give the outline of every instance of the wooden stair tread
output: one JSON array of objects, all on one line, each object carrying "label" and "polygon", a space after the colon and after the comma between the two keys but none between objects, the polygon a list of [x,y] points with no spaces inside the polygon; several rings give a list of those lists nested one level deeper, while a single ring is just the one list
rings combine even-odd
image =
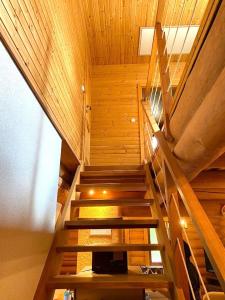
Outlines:
[{"label": "wooden stair tread", "polygon": [[147,219],[134,219],[130,220],[114,219],[81,219],[70,221],[66,221],[65,224],[65,229],[100,229],[131,228],[157,228],[158,224],[158,219],[149,218]]},{"label": "wooden stair tread", "polygon": [[57,252],[107,252],[111,252],[111,251],[115,252],[120,251],[146,251],[157,250],[161,251],[163,248],[163,246],[156,244],[108,244],[110,245],[104,244],[91,244],[89,245],[67,245],[57,246],[56,248]]},{"label": "wooden stair tread", "polygon": [[109,289],[116,288],[146,288],[155,289],[170,288],[172,283],[163,275],[152,275],[140,274],[133,272],[134,273],[110,275],[106,274],[97,274],[90,272],[78,273],[80,274],[72,275],[58,275],[50,279],[48,283],[48,288],[54,289],[59,288],[65,289],[68,288],[78,288],[76,287],[83,288],[102,288],[104,285],[104,289],[111,288]]},{"label": "wooden stair tread", "polygon": [[99,165],[95,165],[97,166],[85,166],[85,171],[92,171],[109,170],[142,170],[144,169],[143,165],[109,165],[105,166]]},{"label": "wooden stair tread", "polygon": [[92,189],[96,191],[100,191],[104,189],[114,191],[146,191],[147,189],[145,184],[143,183],[104,183],[94,184],[88,183],[90,184],[80,184],[76,186],[76,191],[79,192],[87,192]]},{"label": "wooden stair tread", "polygon": [[100,170],[96,171],[84,171],[80,173],[81,178],[98,177],[116,177],[114,176],[123,177],[134,177],[145,176],[145,171],[143,170]]},{"label": "wooden stair tread", "polygon": [[70,204],[74,207],[83,207],[102,206],[149,206],[153,201],[153,199],[134,199],[130,198],[132,199],[93,199],[72,200]]}]

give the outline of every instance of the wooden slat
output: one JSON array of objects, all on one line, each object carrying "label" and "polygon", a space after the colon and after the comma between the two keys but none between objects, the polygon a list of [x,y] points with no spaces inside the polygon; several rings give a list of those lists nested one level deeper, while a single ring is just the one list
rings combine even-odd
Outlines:
[{"label": "wooden slat", "polygon": [[84,275],[64,276],[65,275],[56,276],[49,280],[48,284],[48,288],[52,289],[77,288],[102,288],[106,289],[111,288],[109,289],[124,288],[128,289],[131,288],[149,288],[154,290],[157,289],[169,288],[171,284],[163,275],[143,275],[141,274],[137,275],[133,274],[115,275],[103,275],[93,274],[88,277]]},{"label": "wooden slat", "polygon": [[76,191],[79,192],[87,192],[91,190],[100,191],[101,191],[104,189],[108,190],[109,191],[146,191],[146,187],[144,183],[132,183],[128,184],[124,183],[103,183],[99,184],[80,184],[76,186]]},{"label": "wooden slat", "polygon": [[[153,39],[152,50],[149,62],[148,74],[147,79],[145,96],[148,97],[150,96],[150,92],[152,87],[153,79],[155,71],[157,58],[158,43],[156,31],[154,33]],[[162,22],[163,15],[165,10],[165,4],[166,4],[165,0],[159,0],[158,2],[157,9],[154,22],[154,28],[156,22]]]},{"label": "wooden slat", "polygon": [[170,84],[169,68],[167,69],[168,60],[167,56],[166,41],[165,35],[163,35],[162,26],[161,28],[161,23],[158,22],[156,23],[155,32],[157,40],[157,45],[159,60],[159,69],[161,86],[162,96],[163,117],[164,125],[165,135],[168,140],[172,140],[171,134],[169,128],[169,113],[170,107],[173,101],[173,98],[169,90]]},{"label": "wooden slat", "polygon": [[74,245],[76,246],[71,245],[67,245],[57,246],[56,248],[57,252],[103,252],[108,251],[106,252],[132,251],[146,251],[157,250],[161,251],[162,250],[162,246],[161,245],[141,244],[120,244],[110,245],[92,244],[90,245]]},{"label": "wooden slat", "polygon": [[126,176],[132,177],[143,176],[145,175],[145,171],[143,170],[101,170],[97,171],[87,171],[81,172],[81,178],[94,177],[106,177],[119,176],[128,177]]},{"label": "wooden slat", "polygon": [[[78,1],[74,2],[61,2],[56,5],[51,1],[15,1],[8,0],[0,2],[1,18],[1,36],[3,41],[24,76],[28,82],[38,100],[60,134],[68,143],[79,160],[80,153],[80,147],[82,120],[81,116],[83,108],[83,96],[80,91],[80,87],[84,80],[88,82],[88,72],[85,73],[84,65],[88,65],[89,57],[87,50],[88,44],[85,25],[79,12],[80,8]],[[78,27],[81,34],[73,35]],[[71,71],[71,66],[76,66],[73,73]],[[68,47],[61,47],[62,43],[68,45]],[[54,39],[51,33],[54,32]],[[76,56],[76,60],[72,59]]]},{"label": "wooden slat", "polygon": [[91,199],[74,200],[70,202],[73,207],[87,207],[106,206],[147,206],[151,205],[152,201],[152,199],[131,199],[133,198],[129,199]]},{"label": "wooden slat", "polygon": [[[140,164],[141,150],[140,146],[139,125],[139,114],[137,102],[137,83],[141,84],[145,84],[146,78],[147,65],[111,65],[109,66],[94,66],[91,73],[92,83],[92,111],[91,154],[91,164],[114,165]],[[136,122],[132,123],[130,118],[135,118]]]},{"label": "wooden slat", "polygon": [[143,164],[144,160],[144,132],[143,128],[144,124],[143,125],[144,120],[143,109],[141,102],[142,102],[142,88],[138,83],[137,88],[137,100],[138,108],[139,126],[139,130],[140,148],[140,163]]},{"label": "wooden slat", "polygon": [[[170,25],[175,26],[179,23],[180,11],[180,2],[174,0],[166,1],[133,0],[125,1],[89,1],[85,0],[81,1],[89,37],[90,39],[92,63],[94,65],[111,65],[129,63],[127,64],[144,63],[148,63],[149,57],[138,55],[138,52],[140,44],[139,38],[140,34],[139,31],[140,27],[154,27],[155,20],[164,21],[165,19],[165,10],[167,14],[167,22],[166,26]],[[201,20],[207,1],[203,0],[199,0],[192,24],[199,24]],[[182,20],[182,25],[189,25],[190,11],[192,11],[194,2],[189,0],[186,4]],[[157,18],[156,18],[157,6],[159,6]]]},{"label": "wooden slat", "polygon": [[143,165],[103,165],[105,166],[99,165],[92,165],[90,166],[85,166],[85,171],[107,171],[109,170],[122,171],[122,172],[126,170],[136,171],[137,170],[143,170]]},{"label": "wooden slat", "polygon": [[147,219],[128,220],[116,219],[81,219],[73,221],[66,221],[65,224],[65,228],[68,229],[114,229],[119,228],[117,229],[128,228],[157,228],[158,224],[158,220],[156,219],[152,219]]}]

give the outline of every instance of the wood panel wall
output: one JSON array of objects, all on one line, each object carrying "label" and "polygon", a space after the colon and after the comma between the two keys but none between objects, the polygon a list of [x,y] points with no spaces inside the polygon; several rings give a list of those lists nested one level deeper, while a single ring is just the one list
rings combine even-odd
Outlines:
[{"label": "wood panel wall", "polygon": [[66,140],[78,158],[81,156],[81,142],[84,98],[80,86],[84,83],[88,92],[89,77],[88,72],[89,59],[87,35],[83,16],[80,9],[80,1],[66,0],[68,1],[40,0],[0,0],[0,32],[5,44],[14,58],[25,77],[29,82],[38,99],[62,137]]},{"label": "wood panel wall", "polygon": [[[91,164],[98,165],[141,164],[140,149],[139,122],[138,114],[137,85],[145,86],[147,78],[148,64],[126,64],[124,65],[109,65],[93,66],[91,73],[91,98],[92,108],[91,131]],[[173,84],[177,84],[179,78],[185,64],[186,63],[182,63]],[[131,123],[131,117],[136,117],[136,123]],[[171,66],[171,73],[174,70],[175,62]]]},{"label": "wood panel wall", "polygon": [[[91,132],[91,164],[98,165],[140,164],[140,147],[139,136],[138,113],[137,90],[137,83],[145,85],[148,65],[132,65],[119,65],[93,66],[91,74],[92,115]],[[136,118],[136,123],[131,123],[131,117]]]}]

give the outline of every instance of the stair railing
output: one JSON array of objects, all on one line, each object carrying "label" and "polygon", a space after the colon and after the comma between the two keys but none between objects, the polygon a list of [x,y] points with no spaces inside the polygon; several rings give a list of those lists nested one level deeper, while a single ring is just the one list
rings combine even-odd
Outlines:
[{"label": "stair railing", "polygon": [[[143,102],[144,120],[144,128],[145,156],[147,160],[151,165],[152,174],[159,193],[159,197],[164,205],[168,216],[171,229],[170,232],[177,232],[179,226],[180,216],[176,209],[173,198],[175,197],[182,202],[197,232],[203,246],[208,256],[223,290],[225,293],[225,248],[223,245],[207,215],[201,205],[190,184],[184,174],[171,150],[163,133],[160,129],[150,111],[150,106]],[[174,243],[177,244],[177,238],[175,235]],[[180,237],[180,241],[182,241],[182,237]]]}]

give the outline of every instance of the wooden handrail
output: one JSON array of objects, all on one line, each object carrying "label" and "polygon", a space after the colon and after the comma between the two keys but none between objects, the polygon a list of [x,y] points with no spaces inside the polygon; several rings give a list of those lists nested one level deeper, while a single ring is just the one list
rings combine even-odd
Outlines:
[{"label": "wooden handrail", "polygon": [[73,194],[75,190],[76,185],[79,183],[80,175],[80,173],[82,169],[83,165],[78,165],[77,169],[75,173],[73,181],[71,186],[66,200],[62,211],[59,215],[56,223],[55,230],[56,231],[57,231],[63,228],[64,223],[68,212],[68,210],[70,206]]},{"label": "wooden handrail", "polygon": [[150,114],[145,105],[143,105],[145,114],[152,130],[152,134],[157,138],[158,144],[159,149],[163,159],[170,173],[177,190],[190,217],[193,223],[215,271],[222,288],[225,292],[225,248],[222,243],[215,230],[207,215],[201,205],[198,199],[191,186],[180,167],[176,159],[172,153],[164,136],[162,132],[157,127],[153,117]]}]

